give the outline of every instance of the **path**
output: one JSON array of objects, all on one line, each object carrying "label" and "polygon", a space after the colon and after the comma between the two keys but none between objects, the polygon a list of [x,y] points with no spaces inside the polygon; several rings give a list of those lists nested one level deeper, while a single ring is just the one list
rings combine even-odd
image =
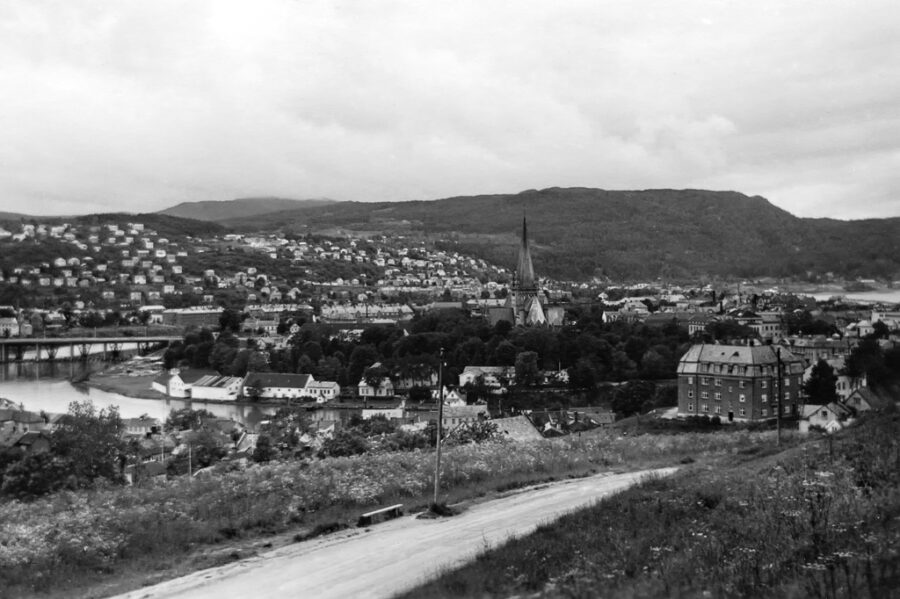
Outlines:
[{"label": "path", "polygon": [[364,529],[345,531],[310,541],[280,548],[253,558],[200,572],[121,595],[119,599],[154,599],[175,598],[208,599],[264,597],[268,599],[287,598],[386,598],[413,587],[447,569],[462,565],[487,546],[495,546],[512,536],[521,536],[532,531],[539,525],[631,485],[647,474],[671,475],[675,468],[620,474],[604,474],[529,489],[472,505],[460,515],[446,519],[420,520],[407,516]]}]

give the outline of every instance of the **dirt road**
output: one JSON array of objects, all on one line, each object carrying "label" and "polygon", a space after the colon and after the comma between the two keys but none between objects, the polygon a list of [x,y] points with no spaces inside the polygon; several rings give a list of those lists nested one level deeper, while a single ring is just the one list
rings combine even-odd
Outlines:
[{"label": "dirt road", "polygon": [[433,520],[420,520],[407,516],[364,529],[345,531],[311,541],[277,549],[254,558],[199,572],[120,596],[129,599],[189,598],[193,599],[252,598],[341,598],[373,598],[388,597],[413,587],[445,570],[466,563],[487,546],[496,546],[510,537],[529,533],[537,526],[629,486],[647,474],[669,475],[675,468],[623,474],[601,475],[524,490],[473,505],[456,517]]}]

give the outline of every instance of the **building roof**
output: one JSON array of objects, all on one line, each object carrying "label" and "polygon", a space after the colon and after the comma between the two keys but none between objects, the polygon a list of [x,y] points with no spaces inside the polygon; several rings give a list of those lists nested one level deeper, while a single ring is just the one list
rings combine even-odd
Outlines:
[{"label": "building roof", "polygon": [[[773,365],[777,363],[776,347],[769,345],[737,345],[699,344],[691,347],[680,360],[678,372],[695,372],[686,366],[692,363],[711,363],[731,365]],[[784,365],[795,364],[803,365],[803,359],[787,350],[781,347],[780,354],[781,360]]]},{"label": "building roof", "polygon": [[490,421],[497,425],[497,429],[500,434],[507,436],[511,440],[524,442],[528,441],[541,440],[545,437],[537,430],[528,418],[522,415],[513,417],[494,419]]},{"label": "building roof", "polygon": [[200,387],[217,388],[226,388],[234,384],[239,384],[242,379],[239,377],[235,377],[220,375],[206,375],[193,383],[194,388]]},{"label": "building roof", "polygon": [[888,407],[894,403],[894,400],[887,396],[874,390],[870,387],[860,387],[852,392],[847,399],[848,403],[853,398],[858,398],[865,401],[872,409],[882,409]]},{"label": "building roof", "polygon": [[282,388],[291,388],[304,389],[310,382],[313,378],[308,374],[270,373],[251,373],[247,374],[244,380],[244,385],[252,387],[269,388],[273,387]]}]

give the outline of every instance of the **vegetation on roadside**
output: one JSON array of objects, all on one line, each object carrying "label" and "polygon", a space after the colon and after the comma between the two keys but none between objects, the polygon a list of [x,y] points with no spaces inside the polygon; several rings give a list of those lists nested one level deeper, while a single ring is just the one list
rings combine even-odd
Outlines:
[{"label": "vegetation on roadside", "polygon": [[[394,503],[425,509],[431,498],[434,453],[427,449],[300,461],[276,462],[231,472],[225,463],[204,478],[180,479],[123,488],[110,488],[98,485],[86,490],[62,491],[30,502],[10,501],[0,505],[0,587],[18,596],[48,596],[64,588],[69,595],[113,581],[140,561],[142,576],[130,584],[136,586],[149,579],[158,580],[158,571],[177,561],[181,568],[195,550],[242,538],[246,539],[286,532],[313,530],[316,526],[355,521],[361,508]],[[720,456],[773,443],[770,433],[694,434],[624,437],[598,432],[523,445],[498,442],[447,447],[443,459],[441,483],[442,500],[452,503],[493,491],[609,469],[626,469],[672,464],[693,457]]]},{"label": "vegetation on roadside", "polygon": [[402,597],[505,597],[513,595],[535,597],[689,597],[895,597],[900,584],[900,416],[894,414],[882,420],[870,420],[833,438],[815,439],[782,452],[764,451],[762,447],[743,449],[731,467],[713,470],[697,466],[671,478],[651,480],[556,522],[542,526],[535,533],[482,553],[474,562],[410,592]]}]

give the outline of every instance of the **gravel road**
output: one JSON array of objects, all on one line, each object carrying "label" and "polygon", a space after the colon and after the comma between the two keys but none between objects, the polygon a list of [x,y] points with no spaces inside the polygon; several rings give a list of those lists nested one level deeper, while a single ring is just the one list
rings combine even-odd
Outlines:
[{"label": "gravel road", "polygon": [[485,547],[498,545],[508,538],[529,533],[539,525],[630,486],[647,474],[670,475],[675,467],[622,474],[605,474],[526,489],[471,505],[462,513],[451,518],[420,520],[410,515],[364,529],[347,530],[310,541],[280,548],[243,561],[199,572],[118,596],[123,599],[189,598],[193,599],[254,598],[308,598],[312,599],[387,598],[470,560]]}]

